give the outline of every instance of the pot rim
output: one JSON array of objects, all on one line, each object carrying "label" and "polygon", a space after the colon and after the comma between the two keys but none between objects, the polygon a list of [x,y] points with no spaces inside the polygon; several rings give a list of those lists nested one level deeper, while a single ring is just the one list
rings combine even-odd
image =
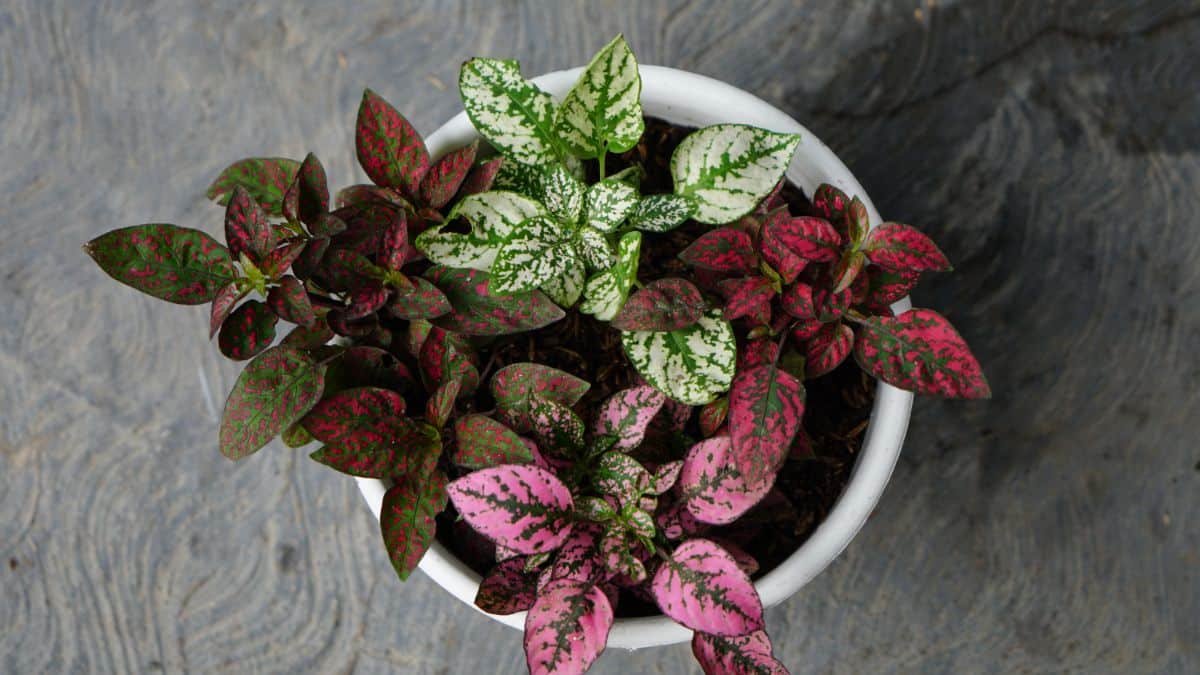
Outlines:
[{"label": "pot rim", "polygon": [[[810,196],[819,183],[831,183],[851,195],[858,195],[866,205],[872,224],[883,221],[863,188],[840,159],[812,133],[788,115],[754,95],[720,81],[701,75],[668,67],[640,65],[644,114],[691,127],[722,123],[744,123],[780,132],[801,133],[801,142],[786,175]],[[754,583],[766,608],[789,598],[830,564],[842,552],[863,525],[882,494],[897,461],[909,420],[913,394],[879,381],[862,448],[847,485],[822,523],[790,557]],[[472,603],[482,578],[436,540],[420,562],[420,569],[448,592],[479,612],[522,631],[526,612],[503,616],[486,614]],[[631,649],[689,641],[693,632],[664,616],[616,619],[608,639],[608,647]],[[480,138],[464,112],[459,112],[425,140],[431,155],[435,157]],[[583,68],[555,71],[532,79],[539,87],[560,99],[570,89]],[[357,484],[374,516],[378,519],[386,487],[379,479],[356,478]],[[898,313],[912,307],[907,297],[891,306]]]}]

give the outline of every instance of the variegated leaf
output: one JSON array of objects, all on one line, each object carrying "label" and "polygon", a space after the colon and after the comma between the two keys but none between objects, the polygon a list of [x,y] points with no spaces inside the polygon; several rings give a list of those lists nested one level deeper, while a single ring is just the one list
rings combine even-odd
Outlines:
[{"label": "variegated leaf", "polygon": [[832,292],[839,293],[849,289],[862,271],[868,258],[862,251],[852,251],[844,253],[830,275],[834,280]]},{"label": "variegated leaf", "polygon": [[681,500],[688,511],[700,522],[722,525],[734,522],[762,499],[774,483],[774,472],[760,480],[750,482],[740,468],[732,451],[732,441],[727,435],[718,435],[695,444],[689,451],[684,461],[677,485]]},{"label": "variegated leaf", "polygon": [[335,337],[334,333],[323,318],[319,318],[311,327],[297,326],[281,340],[280,344],[305,349],[311,349],[325,345]]},{"label": "variegated leaf", "polygon": [[433,319],[449,313],[452,309],[451,305],[445,294],[431,282],[423,278],[410,277],[415,287],[412,292],[405,294],[394,294],[387,306],[387,311],[395,317],[406,320],[421,319]]},{"label": "variegated leaf", "polygon": [[732,326],[722,318],[720,310],[709,310],[692,327],[668,332],[634,331],[622,333],[622,341],[625,352],[639,373],[653,386],[677,401],[691,405],[704,405],[729,388],[732,382],[736,360],[736,344]]},{"label": "variegated leaf", "polygon": [[523,464],[532,462],[533,458],[529,449],[515,432],[503,424],[483,415],[474,414],[458,418],[455,424],[456,449],[451,461],[456,465],[470,469],[482,469],[504,464]]},{"label": "variegated leaf", "polygon": [[715,543],[704,539],[692,539],[678,546],[668,560],[664,561],[655,575],[650,588],[662,612],[687,627],[700,632],[723,636],[739,636],[763,629],[762,604],[756,590],[747,575],[738,568],[735,560]]},{"label": "variegated leaf", "polygon": [[215,336],[223,323],[234,309],[238,301],[249,292],[240,290],[236,283],[231,282],[219,290],[213,299],[210,311],[210,339]]},{"label": "variegated leaf", "polygon": [[929,270],[936,271],[947,271],[952,269],[946,257],[931,239],[911,226],[895,223],[884,223],[870,232],[866,239],[864,251],[872,263],[890,271],[898,271],[917,272]]},{"label": "variegated leaf", "polygon": [[673,230],[694,216],[698,206],[697,200],[689,196],[678,194],[656,194],[643,196],[629,214],[630,225],[639,230],[659,233]]},{"label": "variegated leaf", "polygon": [[764,239],[789,250],[799,257],[812,262],[825,263],[837,261],[841,253],[842,238],[829,222],[816,217],[798,217],[796,218],[778,218],[769,220],[765,226]]},{"label": "variegated leaf", "polygon": [[584,294],[585,299],[580,308],[581,312],[594,315],[598,319],[604,321],[611,320],[621,308],[637,275],[638,257],[640,252],[641,234],[637,232],[629,232],[622,236],[618,244],[617,260],[611,269],[596,275],[589,279],[585,287]]},{"label": "variegated leaf", "polygon": [[817,309],[814,299],[812,287],[806,283],[798,282],[785,289],[781,297],[781,305],[785,312],[797,319],[813,319],[817,317]]},{"label": "variegated leaf", "polygon": [[285,158],[251,158],[238,161],[224,169],[207,190],[207,197],[223,205],[227,205],[234,190],[238,187],[245,189],[249,194],[269,215],[278,216],[282,215],[282,204],[284,195],[301,165],[299,161]]},{"label": "variegated leaf", "polygon": [[570,512],[574,504],[569,489],[552,473],[532,465],[502,465],[473,472],[451,483],[448,487],[451,501],[462,516],[474,529],[498,544],[524,554],[535,554],[553,551],[569,536],[571,528]]},{"label": "variegated leaf", "polygon": [[962,338],[949,322],[938,313],[927,309],[913,309],[894,317],[868,317],[861,325],[854,349],[856,359],[863,369],[888,383],[905,390],[954,398],[990,398],[990,388],[979,364]]},{"label": "variegated leaf", "polygon": [[418,564],[432,543],[436,533],[435,516],[445,509],[447,501],[447,477],[440,471],[434,471],[430,476],[410,475],[401,477],[384,495],[381,509],[380,522],[382,536],[392,564],[401,579],[405,581]]},{"label": "variegated leaf", "polygon": [[550,581],[541,591],[526,617],[525,625],[524,648],[530,675],[564,675],[585,673],[605,648],[614,617],[612,605],[603,590],[594,583],[563,579]]},{"label": "variegated leaf", "polygon": [[573,255],[571,248],[558,241],[535,238],[517,238],[507,242],[499,252],[490,270],[492,292],[505,294],[531,292],[565,273]]},{"label": "variegated leaf", "polygon": [[364,91],[358,114],[355,141],[359,162],[369,178],[379,186],[398,189],[409,196],[418,194],[419,185],[429,168],[430,157],[421,136],[399,112],[375,92],[368,89]]},{"label": "variegated leaf", "polygon": [[616,230],[639,203],[638,191],[633,187],[612,177],[591,186],[586,191],[584,214],[584,223],[602,232],[608,233]]},{"label": "variegated leaf", "polygon": [[765,304],[769,309],[769,305],[776,292],[769,278],[756,275],[739,279],[732,279],[722,283],[722,290],[726,292],[727,301],[724,310],[724,318],[731,321],[746,316],[759,317]]},{"label": "variegated leaf", "polygon": [[722,272],[738,274],[747,274],[754,269],[755,259],[751,237],[744,231],[733,228],[718,228],[702,234],[678,255],[680,259],[692,266]]},{"label": "variegated leaf", "polygon": [[288,346],[277,346],[267,350],[249,364],[240,375],[226,402],[222,417],[219,436],[221,452],[231,459],[240,459],[260,449],[278,434],[301,418],[317,403],[323,391],[326,366],[317,363],[303,351]]},{"label": "variegated leaf", "polygon": [[447,223],[457,217],[464,217],[471,225],[471,232],[464,234],[441,231],[443,226],[436,226],[420,234],[415,241],[416,246],[432,262],[453,267],[468,268],[487,271],[506,242],[516,234],[520,225],[533,217],[545,215],[545,209],[535,201],[514,192],[494,191],[468,196],[461,200],[447,218]]},{"label": "variegated leaf", "polygon": [[255,300],[249,300],[234,310],[221,326],[218,336],[218,345],[223,355],[234,360],[246,360],[258,354],[270,346],[275,337],[278,318],[265,303]]},{"label": "variegated leaf", "polygon": [[613,327],[623,331],[641,330],[654,331],[668,331],[686,328],[696,323],[707,308],[707,304],[698,289],[687,280],[670,278],[654,281],[632,295],[611,322]]},{"label": "variegated leaf", "polygon": [[608,270],[614,263],[614,254],[612,248],[606,236],[598,230],[586,225],[579,228],[576,234],[575,248],[578,252],[578,257],[584,262],[587,269],[601,271]]},{"label": "variegated leaf", "polygon": [[847,229],[846,239],[856,250],[862,246],[870,229],[869,215],[866,206],[859,197],[855,195],[845,213]]},{"label": "variegated leaf", "polygon": [[460,70],[459,87],[465,110],[475,129],[504,155],[522,164],[535,165],[547,164],[559,158],[555,130],[555,106],[552,97],[521,76],[517,61],[475,58],[464,63]]},{"label": "variegated leaf", "polygon": [[565,98],[558,110],[556,129],[559,138],[578,158],[598,158],[607,152],[622,153],[635,146],[645,129],[640,102],[641,82],[637,63],[632,52],[622,36],[618,35],[595,55]]},{"label": "variegated leaf", "polygon": [[568,373],[536,363],[514,363],[498,370],[491,378],[490,389],[503,420],[520,433],[530,431],[532,422],[529,417],[531,405],[535,396],[569,407],[577,403],[590,388],[590,384]]},{"label": "variegated leaf", "polygon": [[309,152],[284,196],[283,215],[290,221],[301,221],[307,224],[316,222],[318,217],[328,212],[330,198],[326,173],[322,164],[313,153]]},{"label": "variegated leaf", "polygon": [[805,374],[808,379],[819,377],[833,370],[842,363],[852,350],[855,337],[852,329],[839,321],[834,323],[825,324],[819,332],[805,344]]},{"label": "variegated leaf", "polygon": [[602,495],[615,498],[620,505],[632,505],[640,495],[651,487],[652,475],[638,461],[621,451],[612,451],[601,456],[593,470],[592,479],[596,488]]},{"label": "variegated leaf", "polygon": [[446,423],[453,412],[455,403],[463,384],[460,379],[455,378],[439,384],[426,403],[425,416],[426,421],[436,428],[441,429]]},{"label": "variegated leaf", "polygon": [[529,416],[532,427],[532,431],[541,447],[560,456],[569,456],[584,446],[585,426],[581,418],[570,408],[555,401],[545,399],[539,396],[534,396],[530,404]]},{"label": "variegated leaf", "polygon": [[664,405],[666,398],[661,392],[650,386],[640,386],[619,391],[604,402],[600,409],[593,432],[596,435],[611,435],[617,438],[612,450],[627,452],[634,450],[641,444],[648,426]]},{"label": "variegated leaf", "polygon": [[316,315],[309,297],[302,284],[296,277],[288,275],[281,278],[279,285],[271,288],[268,294],[267,300],[268,304],[277,316],[292,323],[303,326],[311,326],[316,320]]},{"label": "variegated leaf", "polygon": [[783,663],[774,657],[771,643],[765,631],[759,630],[743,636],[727,637],[706,634],[699,631],[693,635],[692,644],[693,655],[701,666],[705,675],[789,675]]},{"label": "variegated leaf", "polygon": [[728,416],[729,404],[728,397],[721,397],[707,404],[700,410],[699,417],[699,421],[701,432],[705,437],[712,437],[723,426]]},{"label": "variegated leaf", "polygon": [[479,386],[479,372],[473,363],[464,341],[458,336],[434,325],[429,332],[421,347],[419,362],[422,376],[429,388],[433,388],[452,379],[461,378],[460,397],[470,396]]},{"label": "variegated leaf", "polygon": [[586,186],[562,165],[553,164],[542,168],[538,177],[540,201],[554,217],[565,223],[573,224],[579,221],[583,213]]},{"label": "variegated leaf", "polygon": [[783,176],[800,141],[799,135],[778,133],[746,125],[732,124],[719,124],[700,129],[687,136],[677,147],[672,156],[671,169],[676,193],[693,197],[696,202],[696,210],[692,217],[699,222],[711,224],[728,223],[750,212],[762,199],[768,195]]},{"label": "variegated leaf", "polygon": [[486,192],[492,189],[501,167],[504,163],[504,157],[497,157],[478,164],[471,170],[459,189],[459,194],[464,196]]},{"label": "variegated leaf", "polygon": [[568,260],[564,271],[541,286],[540,290],[562,308],[572,308],[582,295],[586,281],[586,268],[584,262],[575,256],[570,256]]},{"label": "variegated leaf", "polygon": [[466,178],[474,163],[478,148],[477,140],[444,155],[434,163],[423,177],[419,186],[419,197],[423,205],[436,209],[442,208],[453,198]]},{"label": "variegated leaf", "polygon": [[762,482],[775,473],[785,460],[793,439],[800,428],[805,404],[805,391],[802,382],[774,365],[767,364],[739,373],[733,384],[730,395],[729,423],[732,440],[733,462],[752,484]]},{"label": "variegated leaf", "polygon": [[239,185],[234,188],[227,205],[224,223],[225,229],[225,237],[231,258],[239,258],[244,252],[253,260],[261,260],[277,243],[273,230],[267,220],[267,215],[246,189]]},{"label": "variegated leaf", "polygon": [[[550,569],[548,580],[565,579],[587,582],[598,580],[602,573],[600,565],[600,546],[604,530],[599,524],[592,522],[577,522],[573,527],[571,532],[558,551],[553,565]],[[578,515],[581,504],[577,501],[576,511]],[[603,499],[593,498],[606,505]]]},{"label": "variegated leaf", "polygon": [[110,231],[90,241],[82,248],[113,279],[154,297],[178,304],[191,305],[202,304],[213,300],[221,289],[235,280],[236,275],[228,250],[204,232],[168,224],[144,224]]},{"label": "variegated leaf", "polygon": [[497,615],[508,615],[527,610],[532,606],[536,599],[536,575],[524,571],[526,560],[523,556],[517,556],[499,563],[482,579],[474,600],[475,605],[486,612]]},{"label": "variegated leaf", "polygon": [[394,391],[376,387],[356,387],[342,390],[322,399],[301,421],[306,430],[315,438],[323,442],[338,446],[349,452],[358,452],[371,448],[386,446],[391,440],[389,422],[403,416],[406,407],[405,399]]},{"label": "variegated leaf", "polygon": [[780,208],[766,215],[765,220],[760,230],[759,245],[759,251],[763,261],[773,269],[783,284],[790,284],[794,282],[807,265],[808,261],[786,246],[776,235],[781,226],[786,228],[791,218],[787,208]]},{"label": "variegated leaf", "polygon": [[561,319],[566,314],[539,290],[511,294],[497,293],[491,289],[491,277],[485,272],[436,266],[426,271],[426,277],[443,292],[453,308],[452,312],[436,319],[439,326],[466,335],[499,335],[525,332],[538,329]]}]

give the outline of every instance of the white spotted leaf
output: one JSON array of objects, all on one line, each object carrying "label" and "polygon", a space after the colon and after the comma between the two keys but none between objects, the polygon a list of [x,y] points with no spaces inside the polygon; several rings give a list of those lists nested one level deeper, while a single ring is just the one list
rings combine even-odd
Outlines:
[{"label": "white spotted leaf", "polygon": [[489,271],[504,243],[513,238],[518,232],[520,226],[531,218],[545,214],[544,208],[539,203],[514,192],[494,191],[471,195],[462,199],[446,218],[447,223],[458,217],[465,218],[471,225],[471,231],[465,234],[442,231],[442,225],[431,228],[417,237],[415,246],[433,262],[447,266]]},{"label": "white spotted leaf", "polygon": [[692,217],[697,207],[696,200],[689,196],[677,194],[656,194],[643,196],[629,215],[630,225],[639,230],[653,232],[665,232],[676,228]]},{"label": "white spotted leaf", "polygon": [[621,333],[625,352],[641,376],[650,384],[675,400],[690,405],[704,405],[729,388],[732,382],[736,363],[736,342],[731,324],[723,319],[721,309],[707,311],[693,326],[675,331],[631,331]]},{"label": "white spotted leaf", "polygon": [[619,312],[636,278],[641,236],[638,232],[625,233],[618,244],[617,261],[613,267],[590,278],[584,289],[585,300],[580,307],[581,312],[593,315],[603,321],[609,321]]},{"label": "white spotted leaf", "polygon": [[616,230],[639,202],[636,188],[618,180],[609,179],[596,183],[587,189],[585,203],[585,223],[598,230],[607,233]]},{"label": "white spotted leaf", "polygon": [[641,83],[637,62],[624,37],[619,35],[595,55],[558,109],[556,130],[559,138],[572,153],[581,158],[596,158],[607,152],[621,153],[630,149],[638,142],[644,130],[644,122],[640,103]]},{"label": "white spotted leaf", "polygon": [[733,221],[748,213],[769,194],[782,177],[800,140],[799,135],[779,133],[745,125],[719,124],[700,129],[685,138],[672,154],[671,168],[676,194],[694,197],[697,209],[692,217],[702,223],[721,224]]},{"label": "white spotted leaf", "polygon": [[495,147],[504,155],[519,163],[533,165],[543,165],[557,160],[559,156],[554,127],[555,105],[552,97],[521,76],[517,61],[477,58],[465,62],[460,70],[459,87],[465,110],[474,127]]}]

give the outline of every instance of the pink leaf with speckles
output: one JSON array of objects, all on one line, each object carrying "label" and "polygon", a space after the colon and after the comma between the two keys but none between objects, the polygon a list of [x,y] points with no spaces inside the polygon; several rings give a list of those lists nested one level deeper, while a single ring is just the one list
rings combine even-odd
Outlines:
[{"label": "pink leaf with speckles", "polygon": [[419,185],[429,168],[430,157],[423,141],[418,133],[398,111],[373,91],[366,89],[359,108],[356,131],[356,149],[360,164],[370,179],[379,186],[398,189],[410,197],[418,194]]},{"label": "pink leaf with speckles", "polygon": [[868,287],[864,303],[872,313],[880,313],[893,303],[907,296],[920,279],[920,273],[906,270],[896,271],[888,271],[877,265],[867,267],[865,275],[868,282]]},{"label": "pink leaf with speckles", "polygon": [[520,434],[531,430],[530,407],[535,396],[567,406],[571,406],[578,402],[590,387],[589,383],[566,372],[535,363],[515,363],[500,369],[491,378],[490,389],[500,411],[501,419]]},{"label": "pink leaf with speckles", "polygon": [[265,303],[255,300],[248,300],[231,313],[221,326],[218,337],[218,345],[223,355],[234,360],[246,360],[258,354],[270,346],[275,337],[278,318]]},{"label": "pink leaf with speckles", "polygon": [[780,209],[769,214],[763,226],[759,249],[762,257],[780,276],[784,284],[793,283],[809,262],[791,250],[776,238],[776,232],[782,222],[790,221],[791,217],[786,209]]},{"label": "pink leaf with speckles", "polygon": [[829,184],[821,184],[814,193],[812,203],[815,210],[821,217],[832,224],[841,237],[849,239],[849,231],[847,214],[851,201],[845,192]]},{"label": "pink leaf with speckles", "polygon": [[764,229],[764,238],[786,248],[796,255],[811,262],[824,263],[836,261],[840,255],[841,237],[829,222],[815,217],[800,217],[796,218],[781,218],[769,220]]},{"label": "pink leaf with speckles", "polygon": [[478,141],[474,141],[467,145],[448,153],[435,162],[423,178],[419,186],[420,200],[425,206],[438,209],[446,205],[458,191],[473,165],[478,147]]},{"label": "pink leaf with speckles", "polygon": [[752,241],[749,235],[743,231],[731,228],[718,228],[705,233],[680,253],[679,258],[690,265],[714,271],[741,274],[746,274],[754,268],[755,260]]},{"label": "pink leaf with speckles", "polygon": [[620,391],[605,401],[601,408],[594,429],[596,435],[612,435],[617,439],[613,449],[626,452],[637,448],[643,440],[647,427],[666,401],[665,395],[652,387],[645,385]]},{"label": "pink leaf with speckles", "polygon": [[854,283],[859,277],[867,261],[866,255],[860,251],[847,251],[839,260],[837,264],[833,269],[831,276],[834,281],[833,292],[838,293],[849,291]]},{"label": "pink leaf with speckles", "polygon": [[560,546],[571,530],[570,512],[574,504],[569,489],[552,473],[532,465],[502,465],[477,471],[452,482],[448,487],[451,501],[462,516],[473,528],[499,545],[524,554],[536,554],[552,551]]},{"label": "pink leaf with speckles", "polygon": [[809,379],[819,377],[833,370],[842,363],[852,350],[854,343],[854,334],[852,329],[839,321],[835,323],[825,324],[820,331],[805,344],[805,376]]},{"label": "pink leaf with speckles", "polygon": [[628,298],[625,303],[609,324],[614,328],[625,331],[643,330],[658,331],[668,331],[686,328],[696,323],[708,308],[699,290],[691,282],[672,278],[654,281]]},{"label": "pink leaf with speckles", "polygon": [[735,560],[715,543],[704,539],[692,539],[678,546],[668,560],[664,561],[653,578],[651,590],[662,612],[687,627],[697,631],[722,636],[738,636],[764,629],[762,602],[748,576],[738,568]]},{"label": "pink leaf with speckles", "polygon": [[473,414],[458,419],[455,424],[456,448],[452,460],[456,465],[471,469],[482,469],[504,464],[523,464],[533,462],[533,457],[529,449],[516,433],[503,424],[483,415]]},{"label": "pink leaf with speckles", "polygon": [[764,337],[747,341],[738,355],[737,368],[738,372],[749,370],[756,367],[776,361],[779,347],[778,343],[768,337]]},{"label": "pink leaf with speckles", "polygon": [[324,389],[325,366],[315,363],[311,357],[296,348],[279,346],[267,350],[247,366],[239,377],[225,404],[220,429],[220,447],[223,454],[232,459],[239,459],[257,451],[278,434],[301,418],[316,404]]},{"label": "pink leaf with speckles", "polygon": [[938,313],[927,309],[913,309],[895,317],[870,317],[862,323],[854,348],[856,360],[864,369],[893,386],[920,393],[956,398],[990,398],[991,391],[980,366],[963,339],[948,321]]},{"label": "pink leaf with speckles", "polygon": [[638,461],[621,452],[607,452],[600,458],[592,472],[592,481],[602,495],[615,498],[621,505],[632,504],[643,493],[651,488],[653,477]]},{"label": "pink leaf with speckles", "polygon": [[786,456],[792,440],[800,427],[804,411],[805,393],[802,382],[774,365],[763,365],[740,373],[735,378],[731,388],[729,420],[733,451],[732,455],[733,463],[751,483],[761,483],[776,472]]},{"label": "pink leaf with speckles", "polygon": [[267,300],[268,304],[277,316],[292,323],[303,326],[311,326],[317,318],[311,302],[302,284],[296,277],[288,275],[281,278],[279,285],[270,289]]},{"label": "pink leaf with speckles", "polygon": [[764,479],[753,482],[749,481],[734,462],[731,438],[721,435],[697,443],[688,451],[677,485],[682,501],[689,513],[701,522],[716,524],[727,524],[733,522],[762,499],[774,483],[773,472]]},{"label": "pink leaf with speckles", "polygon": [[592,522],[582,521],[575,523],[570,534],[556,553],[554,563],[547,576],[547,580],[566,579],[586,582],[599,580],[603,573],[600,557],[600,546],[604,533],[602,525]]},{"label": "pink leaf with speckles", "polygon": [[931,239],[911,226],[895,223],[884,223],[872,231],[866,239],[864,251],[872,263],[890,271],[918,272],[927,270],[938,271],[948,271],[952,268],[946,257]]},{"label": "pink leaf with speckles", "polygon": [[692,641],[693,654],[706,675],[788,675],[788,671],[780,661],[773,656],[772,646],[766,632],[759,630],[743,636],[731,637],[716,636],[698,632],[694,634]]},{"label": "pink leaf with speckles", "polygon": [[276,244],[275,235],[267,220],[267,215],[244,188],[237,186],[233,191],[226,209],[224,224],[226,241],[231,256],[237,258],[244,252],[253,260],[258,260],[265,256]]},{"label": "pink leaf with speckles", "polygon": [[530,401],[529,416],[533,433],[541,447],[548,452],[559,455],[569,454],[583,446],[585,433],[585,426],[581,418],[568,407],[557,402],[534,395]]},{"label": "pink leaf with speckles", "polygon": [[817,309],[813,297],[813,288],[806,283],[796,283],[786,289],[781,298],[781,304],[785,312],[798,319],[812,319],[817,317]]},{"label": "pink leaf with speckles", "polygon": [[440,471],[435,471],[429,476],[403,476],[386,493],[383,500],[380,519],[381,530],[385,545],[394,568],[401,579],[405,581],[417,566],[434,539],[436,532],[435,516],[445,508],[447,500],[447,477]]},{"label": "pink leaf with speckles", "polygon": [[584,673],[604,649],[614,618],[612,605],[602,589],[593,583],[562,579],[550,582],[539,593],[526,618],[524,644],[530,675],[563,675]]},{"label": "pink leaf with speckles", "polygon": [[236,275],[228,250],[204,232],[168,224],[145,224],[110,231],[88,242],[83,248],[106,273],[118,281],[151,296],[177,304],[194,305],[206,303],[214,299],[221,289],[234,281]]},{"label": "pink leaf with speckles", "polygon": [[402,214],[384,230],[381,240],[381,247],[378,260],[383,269],[398,271],[414,255],[414,251],[410,245],[407,226],[407,217]]},{"label": "pink leaf with speckles", "polygon": [[532,606],[536,598],[536,575],[525,572],[526,558],[522,556],[508,559],[497,564],[482,580],[474,600],[475,605],[486,612],[497,615],[507,615],[527,610]]}]

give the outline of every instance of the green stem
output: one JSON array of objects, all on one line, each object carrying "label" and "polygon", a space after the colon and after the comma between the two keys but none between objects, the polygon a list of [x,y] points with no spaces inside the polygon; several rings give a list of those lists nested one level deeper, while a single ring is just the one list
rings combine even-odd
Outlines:
[{"label": "green stem", "polygon": [[607,151],[607,144],[600,154],[598,158],[599,180],[603,181],[606,173],[605,168],[606,159]]}]

